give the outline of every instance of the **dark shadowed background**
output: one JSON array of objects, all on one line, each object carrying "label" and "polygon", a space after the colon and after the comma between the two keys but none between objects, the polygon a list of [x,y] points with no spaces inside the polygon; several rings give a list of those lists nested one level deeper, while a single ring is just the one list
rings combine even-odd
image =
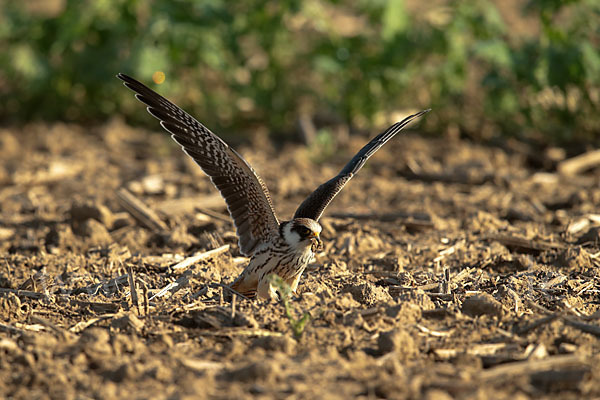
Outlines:
[{"label": "dark shadowed background", "polygon": [[[411,0],[253,1],[146,1],[126,0],[104,1],[31,0],[4,2],[0,16],[0,122],[20,124],[40,119],[98,123],[117,115],[138,123],[155,124],[114,77],[117,72],[126,72],[149,84],[228,138],[246,135],[256,129],[265,129],[278,140],[294,138],[300,120],[314,121],[318,135],[327,136],[330,123],[344,123],[355,129],[378,129],[415,109],[434,108],[422,128],[429,133],[459,135],[487,139],[506,135],[552,142],[598,139],[598,106],[600,102],[600,3],[593,0],[434,1],[423,3]],[[163,72],[166,78],[162,84],[152,84],[154,73]]]}]

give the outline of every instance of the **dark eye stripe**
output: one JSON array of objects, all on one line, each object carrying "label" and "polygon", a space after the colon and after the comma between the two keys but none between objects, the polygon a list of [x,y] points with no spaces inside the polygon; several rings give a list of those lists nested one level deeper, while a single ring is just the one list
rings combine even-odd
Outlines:
[{"label": "dark eye stripe", "polygon": [[295,230],[297,231],[300,236],[308,236],[311,232],[312,231],[308,228],[304,226],[297,226]]}]

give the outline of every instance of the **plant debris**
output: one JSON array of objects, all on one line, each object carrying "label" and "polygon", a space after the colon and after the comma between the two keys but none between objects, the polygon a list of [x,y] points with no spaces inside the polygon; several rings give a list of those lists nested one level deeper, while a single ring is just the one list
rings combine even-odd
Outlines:
[{"label": "plant debris", "polygon": [[[85,133],[78,127],[60,124],[40,130],[40,126],[2,130],[0,142],[17,142],[21,151],[4,154],[0,168],[0,329],[0,398],[182,398],[187,397],[242,398],[261,397],[336,398],[366,397],[416,398],[599,397],[600,393],[600,245],[598,238],[600,199],[596,163],[572,166],[577,157],[560,163],[558,171],[535,169],[553,162],[532,164],[522,153],[455,140],[425,139],[408,134],[398,137],[381,150],[333,202],[322,220],[324,249],[307,268],[296,294],[285,293],[287,308],[276,302],[249,300],[227,288],[248,261],[239,252],[234,228],[210,181],[198,172],[166,135],[136,131],[119,122]],[[366,139],[352,136],[329,159],[314,165],[305,146],[288,145],[280,149],[237,146],[270,187],[281,220],[287,218],[312,190],[335,174]]]}]

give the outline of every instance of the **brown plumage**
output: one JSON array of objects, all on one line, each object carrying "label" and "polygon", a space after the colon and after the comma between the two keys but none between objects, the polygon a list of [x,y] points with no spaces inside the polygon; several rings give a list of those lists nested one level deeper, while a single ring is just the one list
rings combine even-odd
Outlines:
[{"label": "brown plumage", "polygon": [[327,206],[345,185],[362,167],[371,156],[410,122],[429,111],[425,110],[410,116],[392,126],[365,145],[335,177],[321,185],[299,206],[292,220],[280,223],[275,213],[267,187],[246,161],[233,149],[199,122],[177,106],[136,80],[124,74],[118,74],[124,85],[136,93],[136,98],[148,106],[148,110],[194,160],[210,178],[225,199],[229,213],[236,227],[241,253],[251,257],[249,264],[231,286],[233,290],[249,296],[256,294],[262,298],[275,298],[276,294],[266,278],[270,274],[277,274],[296,291],[301,276],[309,261],[322,246],[320,238],[321,227],[318,222]]},{"label": "brown plumage", "polygon": [[295,212],[294,218],[309,218],[318,221],[322,215],[326,207],[343,188],[348,181],[357,173],[371,156],[408,124],[413,120],[431,111],[428,109],[407,117],[403,120],[394,124],[382,133],[375,137],[360,150],[340,172],[338,175],[321,185],[304,200]]},{"label": "brown plumage", "polygon": [[268,239],[271,233],[278,230],[279,222],[275,214],[267,187],[250,166],[238,153],[207,128],[180,108],[136,80],[124,74],[118,74],[119,78],[124,81],[125,86],[137,93],[136,98],[148,106],[147,111],[161,121],[161,126],[171,134],[173,139],[182,146],[183,150],[195,161],[210,178],[225,199],[230,214],[236,227],[241,252],[245,255],[251,255],[256,246]]}]

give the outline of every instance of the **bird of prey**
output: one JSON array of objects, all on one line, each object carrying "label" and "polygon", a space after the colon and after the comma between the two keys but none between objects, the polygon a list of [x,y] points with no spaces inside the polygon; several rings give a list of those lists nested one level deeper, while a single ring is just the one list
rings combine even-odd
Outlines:
[{"label": "bird of prey", "polygon": [[322,228],[318,221],[328,205],[344,186],[362,167],[371,156],[409,123],[430,110],[425,110],[409,116],[394,124],[363,147],[336,176],[321,185],[301,203],[291,220],[280,222],[275,213],[270,195],[265,184],[243,157],[201,123],[177,106],[138,81],[122,73],[116,76],[123,81],[124,85],[136,93],[135,97],[147,106],[148,112],[159,120],[161,125],[210,178],[225,200],[227,208],[236,228],[240,252],[252,259],[230,287],[234,290],[248,297],[258,296],[263,299],[276,299],[277,295],[268,278],[270,274],[279,275],[295,293],[300,279],[309,262],[322,247],[320,236]]}]

